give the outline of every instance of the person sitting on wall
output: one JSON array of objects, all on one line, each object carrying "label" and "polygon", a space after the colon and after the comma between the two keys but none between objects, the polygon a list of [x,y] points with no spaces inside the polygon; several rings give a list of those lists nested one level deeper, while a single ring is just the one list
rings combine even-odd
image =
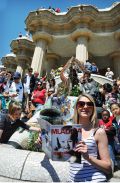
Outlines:
[{"label": "person sitting on wall", "polygon": [[20,120],[21,114],[21,107],[20,103],[16,102],[13,102],[13,101],[9,104],[8,113],[9,114],[0,113],[0,143],[7,143],[9,139],[17,129],[18,127],[22,127],[24,129],[32,131],[40,132],[42,130],[38,127],[32,127],[26,124]]}]

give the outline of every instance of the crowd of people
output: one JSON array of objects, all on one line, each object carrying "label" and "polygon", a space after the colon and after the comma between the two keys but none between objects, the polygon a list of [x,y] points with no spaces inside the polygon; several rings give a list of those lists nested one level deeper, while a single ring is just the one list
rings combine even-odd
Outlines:
[{"label": "crowd of people", "polygon": [[[7,71],[5,67],[1,69],[0,74],[0,107],[1,111],[0,116],[0,143],[8,143],[8,141],[11,136],[16,130],[19,127],[29,130],[40,132],[42,130],[37,127],[31,127],[23,122],[21,116],[23,112],[27,120],[32,117],[35,112],[42,109],[42,108],[48,99],[56,97],[73,95],[72,91],[77,84],[79,90],[78,95],[79,95],[74,109],[74,116],[72,116],[74,122],[78,124],[82,124],[82,140],[79,142],[74,150],[82,154],[82,159],[81,163],[70,163],[70,181],[94,181],[98,182],[102,181],[106,181],[106,174],[108,174],[114,170],[114,167],[117,166],[116,155],[120,154],[120,84],[120,80],[113,80],[113,85],[106,83],[102,85],[98,83],[91,77],[91,73],[96,74],[100,73],[95,63],[91,63],[87,60],[86,64],[84,64],[73,57],[66,63],[66,65],[60,68],[58,72],[62,81],[61,85],[56,84],[56,76],[54,70],[52,69],[48,79],[47,73],[44,77],[40,77],[38,72],[33,72],[33,68],[28,68],[28,71],[23,78],[19,72],[10,73],[12,72]],[[109,67],[106,73],[106,77],[113,79],[113,73]],[[41,143],[40,137],[37,141]],[[82,76],[78,75],[82,72]]]}]

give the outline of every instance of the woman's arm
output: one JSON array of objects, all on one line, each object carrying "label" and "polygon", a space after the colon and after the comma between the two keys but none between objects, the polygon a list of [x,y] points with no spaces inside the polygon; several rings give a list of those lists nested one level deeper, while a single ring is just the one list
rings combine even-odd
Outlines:
[{"label": "woman's arm", "polygon": [[70,69],[68,68],[72,65],[71,64],[75,58],[73,56],[66,64],[63,68],[60,74],[60,77],[62,81],[66,84],[68,79],[65,75],[64,72],[68,69]]},{"label": "woman's arm", "polygon": [[86,69],[84,65],[84,62],[83,61],[79,61],[79,60],[75,58],[75,61],[80,69],[84,72],[86,71]]},{"label": "woman's arm", "polygon": [[95,135],[95,139],[98,145],[98,151],[100,159],[96,159],[96,157],[90,156],[88,153],[87,145],[82,141],[76,146],[76,151],[81,152],[84,158],[85,159],[90,163],[100,170],[107,174],[110,174],[112,171],[111,162],[108,149],[108,142],[105,130],[101,128],[99,129],[98,129]]},{"label": "woman's arm", "polygon": [[4,130],[0,129],[0,140],[1,138],[3,131]]},{"label": "woman's arm", "polygon": [[37,127],[30,126],[29,130],[32,131],[41,132],[41,128]]}]

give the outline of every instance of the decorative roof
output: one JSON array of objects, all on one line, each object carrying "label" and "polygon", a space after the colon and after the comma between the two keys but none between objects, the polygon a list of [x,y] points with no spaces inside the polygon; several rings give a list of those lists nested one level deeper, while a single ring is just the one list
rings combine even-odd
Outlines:
[{"label": "decorative roof", "polygon": [[25,39],[33,42],[32,38],[29,36],[29,34],[24,35],[20,34],[19,37],[15,38],[18,40],[21,39]]},{"label": "decorative roof", "polygon": [[8,53],[10,54],[6,54],[5,57],[15,57],[17,56],[13,53]]}]

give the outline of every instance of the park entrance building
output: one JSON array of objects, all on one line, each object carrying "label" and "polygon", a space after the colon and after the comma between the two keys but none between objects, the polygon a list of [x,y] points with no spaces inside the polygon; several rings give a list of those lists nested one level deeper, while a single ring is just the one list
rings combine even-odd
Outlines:
[{"label": "park entrance building", "polygon": [[[110,67],[114,72],[116,77],[120,76],[119,75],[120,65],[120,3],[114,3],[110,8],[102,9],[97,9],[96,7],[89,5],[79,5],[75,7],[71,7],[68,12],[62,13],[58,13],[54,12],[49,9],[38,9],[29,13],[25,21],[26,26],[26,30],[32,35],[32,40],[23,41],[21,36],[20,40],[15,44],[16,39],[12,41],[11,46],[13,52],[19,57],[17,60],[17,66],[19,65],[25,69],[25,65],[23,62],[25,62],[33,67],[34,71],[38,71],[40,73],[47,70],[48,74],[52,68],[56,68],[61,66],[65,64],[70,57],[74,56],[81,61],[86,62],[87,58],[91,62],[95,62],[99,69],[101,74],[105,73],[107,67]],[[22,57],[24,60],[22,61]]]}]

